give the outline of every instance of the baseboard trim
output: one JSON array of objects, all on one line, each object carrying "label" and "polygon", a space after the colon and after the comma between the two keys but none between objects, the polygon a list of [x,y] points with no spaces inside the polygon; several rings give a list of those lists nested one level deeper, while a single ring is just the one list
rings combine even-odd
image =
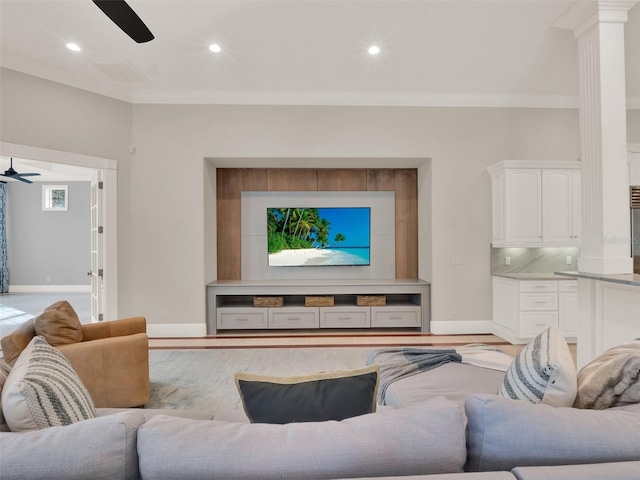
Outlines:
[{"label": "baseboard trim", "polygon": [[432,334],[448,335],[465,334],[489,334],[493,333],[492,330],[493,322],[486,320],[467,320],[463,321],[434,321],[430,322],[430,330]]},{"label": "baseboard trim", "polygon": [[91,285],[9,285],[9,293],[91,293]]},{"label": "baseboard trim", "polygon": [[202,323],[193,324],[155,324],[147,322],[146,329],[147,327],[147,335],[152,338],[177,337],[175,338],[194,337],[201,338],[206,336],[206,324]]}]

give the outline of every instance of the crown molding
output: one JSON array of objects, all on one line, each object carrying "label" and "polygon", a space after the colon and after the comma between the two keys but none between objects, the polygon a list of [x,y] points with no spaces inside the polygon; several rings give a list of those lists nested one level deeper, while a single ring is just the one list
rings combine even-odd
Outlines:
[{"label": "crown molding", "polygon": [[558,95],[515,95],[460,93],[353,92],[269,91],[208,91],[134,90],[133,95],[133,104],[205,104],[228,105],[275,105],[298,106],[384,106],[429,107],[543,108],[578,109],[578,97]]},{"label": "crown molding", "polygon": [[[579,109],[579,99],[577,95],[518,95],[463,93],[350,92],[274,91],[215,91],[193,90],[189,91],[167,90],[134,90],[132,103],[137,104],[227,105],[302,106],[347,106],[434,107],[521,108]],[[626,97],[626,110],[640,110],[640,97]]]},{"label": "crown molding", "polygon": [[[336,91],[332,92],[314,91],[229,91],[193,90],[130,89],[106,81],[102,82],[58,69],[23,60],[17,61],[9,56],[2,56],[2,67],[108,97],[134,104],[230,105],[287,106],[356,106],[401,107],[519,108],[577,109],[579,105],[578,95],[487,94],[479,93],[433,93],[411,92],[356,92]],[[640,109],[640,97],[627,97],[626,108],[632,110]]]},{"label": "crown molding", "polygon": [[600,0],[584,1],[580,0],[575,2],[561,15],[550,26],[573,31],[576,39],[598,23],[625,23],[628,18],[628,12],[639,0]]}]

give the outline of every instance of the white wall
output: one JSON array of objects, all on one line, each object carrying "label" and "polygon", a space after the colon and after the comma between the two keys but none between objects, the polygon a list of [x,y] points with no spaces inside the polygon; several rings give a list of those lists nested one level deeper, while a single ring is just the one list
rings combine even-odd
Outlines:
[{"label": "white wall", "polygon": [[[502,159],[575,159],[579,157],[578,118],[574,110],[428,108],[192,106],[135,105],[133,120],[134,143],[137,149],[132,164],[132,207],[134,218],[131,228],[132,257],[136,259],[133,269],[137,294],[132,306],[158,322],[161,307],[170,311],[166,323],[175,323],[181,318],[204,319],[203,284],[215,279],[213,266],[203,267],[205,223],[209,232],[216,212],[209,204],[215,189],[202,177],[211,175],[210,169],[203,167],[203,157],[238,158],[238,166],[246,166],[246,158],[298,159],[292,162],[301,167],[319,167],[320,159],[339,158],[344,167],[350,167],[349,158],[431,158],[430,171],[421,171],[419,189],[428,191],[433,184],[431,211],[420,211],[420,222],[432,217],[433,273],[429,276],[425,265],[420,264],[420,276],[433,282],[433,320],[491,320],[491,286],[489,274],[490,212],[490,182],[485,166]],[[464,265],[451,265],[452,255],[462,256]],[[421,260],[423,244],[429,251],[428,242],[421,236]],[[456,306],[457,315],[450,315],[451,306]],[[207,247],[214,243],[207,237]]]},{"label": "white wall", "polygon": [[[34,286],[51,287],[61,285],[90,286],[90,279],[86,274],[91,268],[91,240],[90,236],[91,220],[91,182],[74,181],[70,182],[35,182],[31,184],[15,181],[9,181],[7,187],[7,247],[10,278],[10,291],[15,291],[16,287],[28,286],[30,291],[39,291]],[[68,185],[68,209],[64,211],[42,211],[42,189],[43,185]]]},{"label": "white wall", "polygon": [[[431,158],[419,169],[420,277],[432,281],[432,320],[491,320],[491,284],[489,275],[490,211],[490,182],[485,167],[501,159],[578,159],[580,152],[577,110],[525,109],[382,107],[294,107],[131,105],[3,69],[1,94],[3,127],[0,133],[2,141],[118,159],[118,199],[119,303],[121,316],[144,314],[151,324],[185,325],[184,332],[195,332],[187,325],[200,324],[204,333],[205,315],[205,284],[215,279],[215,246],[212,239],[215,222],[213,169],[203,158],[237,158],[240,167],[244,158],[285,159],[300,167],[322,167],[322,159],[339,159],[342,166],[351,167],[350,158]],[[451,265],[453,255],[461,257],[463,265]],[[137,150],[130,158],[128,148],[132,143]],[[160,316],[163,308],[167,309],[167,319]]]},{"label": "white wall", "polygon": [[130,207],[130,159],[129,148],[131,144],[132,108],[131,104],[0,67],[0,141],[110,159],[118,161],[118,229],[119,233],[118,244],[118,298],[124,308],[120,311],[130,311],[130,300],[134,293],[130,268],[132,263],[129,232],[131,222]]}]

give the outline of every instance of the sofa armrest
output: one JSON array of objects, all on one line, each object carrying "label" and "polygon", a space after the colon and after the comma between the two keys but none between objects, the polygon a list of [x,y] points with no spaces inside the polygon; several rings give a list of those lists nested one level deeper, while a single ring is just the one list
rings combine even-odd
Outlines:
[{"label": "sofa armrest", "polygon": [[83,341],[91,341],[104,338],[126,336],[141,333],[146,333],[146,321],[145,317],[133,317],[116,320],[82,325]]},{"label": "sofa armrest", "polygon": [[69,361],[88,390],[96,407],[134,407],[146,404],[149,400],[149,371],[148,338],[145,332],[132,335],[120,336],[64,345],[56,347]]}]

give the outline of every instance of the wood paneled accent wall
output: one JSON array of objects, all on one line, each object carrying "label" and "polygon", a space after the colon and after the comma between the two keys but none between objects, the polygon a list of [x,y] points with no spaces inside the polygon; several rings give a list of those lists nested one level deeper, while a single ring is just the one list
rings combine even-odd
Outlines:
[{"label": "wood paneled accent wall", "polygon": [[246,191],[395,191],[395,242],[396,278],[418,279],[418,248],[417,169],[303,169],[217,168],[217,280],[241,280],[241,192]]}]

